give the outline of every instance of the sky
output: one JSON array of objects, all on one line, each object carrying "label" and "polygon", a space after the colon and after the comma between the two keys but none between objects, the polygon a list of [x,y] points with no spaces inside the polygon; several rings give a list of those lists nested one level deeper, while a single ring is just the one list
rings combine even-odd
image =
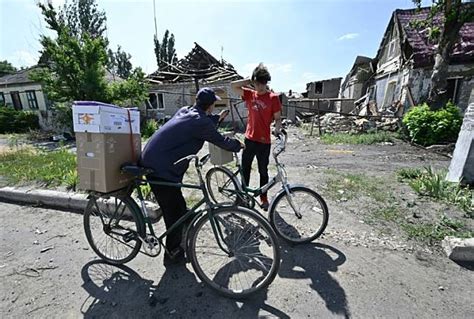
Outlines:
[{"label": "sky", "polygon": [[[217,58],[223,58],[234,66],[240,75],[247,77],[260,61],[267,65],[272,76],[271,87],[277,91],[304,91],[308,82],[337,77],[344,77],[350,70],[357,55],[375,56],[394,9],[413,8],[413,0],[194,0],[155,0],[158,37],[161,39],[166,29],[175,35],[178,58],[184,57],[193,47],[195,41]],[[153,39],[155,33],[153,0],[97,0],[100,9],[105,10],[107,17],[107,35],[113,50],[119,45],[132,56],[132,65],[141,67],[148,74],[156,70]],[[49,34],[35,0],[0,0],[0,60],[7,60],[17,67],[31,66],[37,62],[40,48],[39,40],[40,34]],[[55,6],[62,6],[65,0],[51,0]]]}]

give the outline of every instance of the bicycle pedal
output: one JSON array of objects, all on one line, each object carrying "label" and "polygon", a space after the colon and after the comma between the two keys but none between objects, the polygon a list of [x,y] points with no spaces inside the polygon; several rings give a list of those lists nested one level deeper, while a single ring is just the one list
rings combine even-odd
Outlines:
[{"label": "bicycle pedal", "polygon": [[136,240],[137,239],[136,232],[130,231],[129,232],[123,235],[123,240],[127,243],[133,240]]}]

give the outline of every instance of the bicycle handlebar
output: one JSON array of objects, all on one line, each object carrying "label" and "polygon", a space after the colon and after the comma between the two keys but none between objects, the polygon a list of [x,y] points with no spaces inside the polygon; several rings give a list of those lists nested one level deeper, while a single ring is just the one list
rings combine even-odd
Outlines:
[{"label": "bicycle handlebar", "polygon": [[201,167],[206,164],[210,157],[210,154],[208,154],[199,159],[199,156],[195,154],[191,154],[189,155],[184,157],[173,163],[176,165],[182,162],[187,160],[188,161],[195,159],[195,164],[196,168]]}]

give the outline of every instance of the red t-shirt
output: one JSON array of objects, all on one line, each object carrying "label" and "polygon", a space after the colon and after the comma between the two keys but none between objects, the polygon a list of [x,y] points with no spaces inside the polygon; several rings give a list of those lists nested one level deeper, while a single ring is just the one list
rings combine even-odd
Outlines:
[{"label": "red t-shirt", "polygon": [[248,139],[253,141],[267,144],[271,144],[270,133],[270,126],[273,120],[273,114],[277,112],[281,111],[281,104],[278,95],[270,92],[260,95],[254,90],[246,88],[243,88],[243,94],[242,98],[246,103],[248,114],[247,124],[245,136]]}]

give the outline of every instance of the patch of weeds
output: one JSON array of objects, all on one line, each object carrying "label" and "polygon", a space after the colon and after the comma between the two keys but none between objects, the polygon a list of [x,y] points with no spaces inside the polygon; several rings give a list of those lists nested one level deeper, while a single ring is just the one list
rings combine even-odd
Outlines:
[{"label": "patch of weeds", "polygon": [[358,196],[363,195],[370,197],[379,202],[384,202],[388,199],[389,195],[384,188],[382,180],[361,174],[330,174],[332,175],[327,182],[327,189],[329,193],[329,196],[337,200],[352,199]]},{"label": "patch of weeds", "polygon": [[63,148],[53,151],[48,152],[35,149],[30,147],[0,154],[0,174],[6,179],[9,184],[15,184],[32,181],[40,183],[46,186],[58,186],[63,185],[74,188],[77,183],[76,162],[76,155],[69,152]]},{"label": "patch of weeds", "polygon": [[363,144],[368,145],[377,143],[388,142],[394,142],[396,136],[394,133],[383,131],[371,133],[353,134],[343,133],[323,134],[321,137],[321,141],[326,144]]},{"label": "patch of weeds", "polygon": [[440,220],[433,224],[411,224],[405,223],[401,225],[407,234],[409,238],[417,239],[423,241],[427,242],[431,244],[438,242],[442,240],[447,236],[453,236],[463,238],[468,238],[474,236],[474,232],[468,230],[464,230],[464,223],[458,220],[451,219],[443,215]]},{"label": "patch of weeds", "polygon": [[[426,167],[423,171],[419,171],[412,175],[408,182],[412,189],[420,195],[425,196],[456,205],[464,211],[469,218],[474,218],[474,191],[457,183],[450,182],[446,180],[446,170],[436,171],[430,167]],[[409,174],[404,173],[407,177]]]},{"label": "patch of weeds", "polygon": [[400,212],[398,208],[393,205],[391,205],[386,207],[382,207],[374,211],[373,214],[374,217],[388,222],[392,222],[397,221],[400,216]]},{"label": "patch of weeds", "polygon": [[423,170],[419,168],[403,168],[397,171],[397,179],[400,181],[406,181],[415,179],[419,178],[423,174]]}]

